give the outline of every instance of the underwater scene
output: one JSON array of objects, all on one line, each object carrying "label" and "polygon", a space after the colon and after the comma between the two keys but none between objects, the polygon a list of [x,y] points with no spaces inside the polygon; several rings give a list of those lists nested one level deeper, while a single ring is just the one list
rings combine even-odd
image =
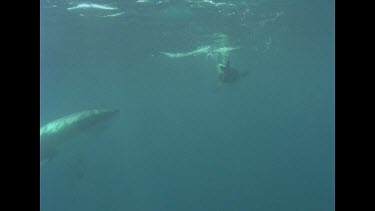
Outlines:
[{"label": "underwater scene", "polygon": [[89,0],[40,0],[40,211],[49,211],[237,211],[335,211],[335,2],[330,0]]}]

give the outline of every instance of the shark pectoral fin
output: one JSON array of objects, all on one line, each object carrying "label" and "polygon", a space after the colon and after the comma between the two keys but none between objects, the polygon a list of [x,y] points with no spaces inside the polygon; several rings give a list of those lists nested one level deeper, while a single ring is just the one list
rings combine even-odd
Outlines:
[{"label": "shark pectoral fin", "polygon": [[40,162],[40,168],[42,168],[49,160],[50,159],[45,159],[41,161]]}]

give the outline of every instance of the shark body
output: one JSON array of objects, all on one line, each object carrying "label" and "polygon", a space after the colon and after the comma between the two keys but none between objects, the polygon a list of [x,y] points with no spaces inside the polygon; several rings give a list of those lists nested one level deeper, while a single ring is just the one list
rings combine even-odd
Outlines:
[{"label": "shark body", "polygon": [[95,109],[91,110],[87,110],[71,114],[55,120],[46,124],[40,128],[40,167],[42,168],[45,164],[56,156],[62,150],[64,146],[74,144],[72,139],[93,126],[106,120],[113,116],[120,111],[117,110],[109,109]]}]

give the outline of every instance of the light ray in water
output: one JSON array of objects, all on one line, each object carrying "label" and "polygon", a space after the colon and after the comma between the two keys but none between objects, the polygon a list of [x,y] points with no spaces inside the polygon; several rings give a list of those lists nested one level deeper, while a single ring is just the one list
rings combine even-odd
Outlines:
[{"label": "light ray in water", "polygon": [[121,15],[125,13],[126,12],[120,12],[122,13],[117,13],[108,15],[100,16],[101,17],[116,17]]},{"label": "light ray in water", "polygon": [[91,3],[80,3],[82,4],[78,4],[78,5],[73,7],[67,8],[67,10],[71,10],[86,9],[92,9],[109,10],[117,10],[117,8],[116,7],[112,7],[104,5],[97,4]]}]

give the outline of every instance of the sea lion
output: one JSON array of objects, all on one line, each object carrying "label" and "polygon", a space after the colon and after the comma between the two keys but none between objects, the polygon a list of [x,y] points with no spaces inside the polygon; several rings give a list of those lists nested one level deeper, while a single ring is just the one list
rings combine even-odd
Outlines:
[{"label": "sea lion", "polygon": [[221,84],[232,84],[238,80],[238,79],[247,75],[247,73],[242,73],[240,72],[236,69],[231,67],[229,59],[226,63],[226,65],[220,64],[219,64],[217,69],[219,77],[219,80]]}]

